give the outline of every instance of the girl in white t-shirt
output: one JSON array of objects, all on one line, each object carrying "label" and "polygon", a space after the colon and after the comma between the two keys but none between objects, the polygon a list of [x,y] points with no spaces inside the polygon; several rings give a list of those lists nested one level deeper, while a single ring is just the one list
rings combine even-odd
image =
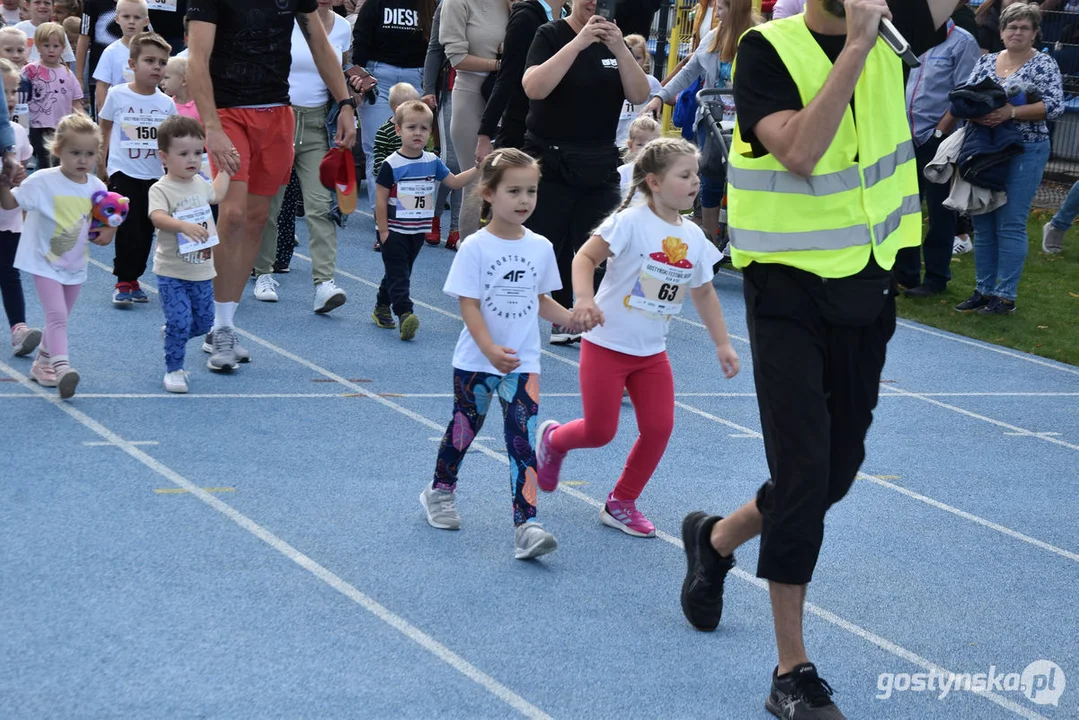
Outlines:
[{"label": "girl in white t-shirt", "polygon": [[[575,256],[573,263],[574,316],[580,324],[598,325],[582,339],[580,374],[584,417],[562,425],[550,419],[539,426],[538,485],[548,493],[557,487],[562,460],[571,449],[602,447],[615,437],[624,389],[628,389],[636,414],[640,433],[614,490],[608,495],[600,521],[635,537],[655,537],[655,527],[636,507],[636,501],[663,456],[673,427],[675,403],[672,371],[666,351],[666,337],[671,316],[678,314],[688,293],[713,340],[723,372],[729,379],[739,371],[739,361],[729,339],[720,303],[711,282],[719,253],[696,225],[682,219],[680,212],[691,208],[699,188],[696,148],[682,140],[661,138],[646,146],[635,164],[632,185],[620,210],[606,220]],[[597,294],[593,294],[593,273],[604,260],[608,267]],[[649,202],[630,207],[632,194],[640,190]]]},{"label": "girl in white t-shirt", "polygon": [[60,398],[69,398],[74,395],[80,376],[68,363],[67,322],[82,284],[86,281],[90,242],[105,246],[112,241],[116,229],[103,227],[93,240],[89,236],[93,196],[98,192],[106,192],[106,185],[92,173],[101,143],[101,135],[97,126],[85,115],[77,113],[66,116],[59,122],[48,150],[59,160],[59,166],[37,171],[16,188],[0,185],[0,205],[5,211],[20,208],[26,212],[25,224],[16,255],[15,267],[32,275],[46,318],[45,334],[31,369],[31,378],[46,387],[59,387]]},{"label": "girl in white t-shirt", "polygon": [[557,540],[536,521],[536,480],[535,435],[539,396],[541,348],[538,317],[562,325],[573,325],[573,315],[546,294],[562,288],[552,243],[522,226],[535,208],[540,173],[536,161],[519,150],[510,148],[493,151],[482,163],[477,193],[483,198],[483,214],[490,224],[466,238],[455,257],[443,291],[459,299],[464,325],[454,353],[454,413],[440,447],[433,480],[419,496],[429,523],[435,528],[457,530],[461,526],[454,500],[459,468],[493,401],[501,401],[512,482],[516,559],[532,559],[556,549]]},{"label": "girl in white t-shirt", "polygon": [[[630,187],[632,183],[633,170],[635,162],[640,153],[648,143],[661,137],[661,129],[659,123],[649,115],[641,115],[634,120],[629,128],[626,163],[618,168],[621,197],[626,198],[629,194]],[[635,204],[646,199],[642,192],[636,191],[631,203]]]}]

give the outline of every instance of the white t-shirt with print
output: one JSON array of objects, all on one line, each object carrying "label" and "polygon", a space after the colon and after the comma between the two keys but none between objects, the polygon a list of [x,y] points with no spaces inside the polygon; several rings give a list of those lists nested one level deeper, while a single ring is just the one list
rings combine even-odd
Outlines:
[{"label": "white t-shirt with print", "polygon": [[99,115],[102,119],[111,120],[113,124],[110,135],[107,169],[109,176],[118,171],[133,179],[156,180],[165,174],[157,150],[157,128],[166,117],[177,113],[174,101],[157,88],[152,96],[135,93],[127,83],[110,87]]},{"label": "white t-shirt with print", "polygon": [[100,56],[97,66],[94,70],[92,77],[96,80],[112,86],[134,82],[134,71],[129,65],[130,49],[122,40],[117,40],[107,46]]},{"label": "white t-shirt with print", "polygon": [[5,25],[14,26],[22,22],[19,9],[17,8],[10,10],[5,7],[0,6],[0,19],[2,19]]},{"label": "white t-shirt with print", "polygon": [[[444,285],[444,293],[457,298],[466,297],[480,300],[482,315],[494,343],[514,349],[521,364],[515,371],[519,373],[539,373],[541,348],[538,319],[539,295],[562,288],[552,244],[545,238],[525,228],[524,237],[518,240],[501,239],[484,228],[471,235],[460,245]],[[453,368],[462,370],[502,375],[480,350],[466,326],[461,332],[453,357]]]},{"label": "white t-shirt with print", "polygon": [[26,214],[25,226],[18,245],[14,266],[22,271],[55,280],[66,285],[78,285],[86,282],[89,254],[89,241],[88,236],[92,207],[92,197],[95,192],[107,190],[105,184],[92,173],[82,185],[68,179],[59,167],[35,171],[18,187],[12,189],[12,193]]},{"label": "white t-shirt with print", "polygon": [[613,256],[607,260],[607,269],[596,298],[596,304],[605,316],[605,324],[585,333],[584,338],[597,345],[633,356],[650,356],[664,351],[671,316],[680,313],[683,302],[690,302],[689,291],[713,280],[713,265],[722,258],[699,227],[685,219],[677,226],[660,219],[646,203],[621,211],[608,218],[595,233],[608,243]]},{"label": "white t-shirt with print", "polygon": [[[630,189],[632,181],[634,162],[622,164],[618,169],[620,180],[620,198],[624,201]],[[646,195],[638,190],[635,194],[631,205],[636,205],[647,201]]]},{"label": "white t-shirt with print", "polygon": [[[15,27],[23,31],[27,36],[28,54],[27,63],[38,62],[40,59],[40,55],[34,43],[34,37],[36,30],[36,26],[29,20],[25,20],[17,23]],[[62,55],[62,59],[64,63],[75,63],[75,55],[65,34],[64,43],[65,46]]]},{"label": "white t-shirt with print", "polygon": [[[17,161],[25,165],[33,154],[33,150],[29,139],[27,130],[21,125],[17,123],[11,123],[15,138],[15,153]],[[12,210],[6,210],[0,209],[0,232],[22,233],[23,227],[23,211],[17,208]]]},{"label": "white t-shirt with print", "polygon": [[633,104],[628,99],[623,101],[623,105],[616,133],[616,145],[622,147],[628,145],[630,125],[639,116],[645,105],[653,97],[659,94],[662,88],[659,80],[650,74],[647,75],[650,89],[648,99],[645,103]]},{"label": "white t-shirt with print", "polygon": [[[291,66],[289,77],[290,101],[292,105],[302,107],[322,107],[330,100],[329,90],[319,74],[309,47],[297,22],[294,26],[292,35]],[[334,14],[334,24],[329,33],[330,43],[339,58],[349,49],[351,42],[351,29],[349,23],[339,15]]]}]

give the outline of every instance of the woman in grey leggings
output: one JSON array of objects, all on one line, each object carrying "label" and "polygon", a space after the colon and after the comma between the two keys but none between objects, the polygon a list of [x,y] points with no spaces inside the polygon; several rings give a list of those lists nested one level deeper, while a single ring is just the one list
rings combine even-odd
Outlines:
[{"label": "woman in grey leggings", "polygon": [[[500,64],[499,56],[509,16],[510,0],[445,0],[442,4],[439,39],[451,64],[457,72],[452,93],[452,109],[450,131],[460,170],[465,171],[474,167],[478,131],[486,102],[481,89],[488,76],[498,71]],[[478,230],[480,203],[472,192],[475,182],[465,188],[461,216],[461,234],[465,237]]]}]

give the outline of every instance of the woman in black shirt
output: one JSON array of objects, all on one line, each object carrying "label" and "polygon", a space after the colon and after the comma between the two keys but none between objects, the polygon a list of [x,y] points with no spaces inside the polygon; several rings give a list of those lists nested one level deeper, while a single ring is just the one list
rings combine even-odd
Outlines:
[{"label": "woman in black shirt", "polygon": [[367,0],[358,12],[353,35],[353,64],[365,70],[377,80],[377,100],[374,104],[362,103],[360,114],[361,145],[366,159],[366,181],[370,205],[374,209],[376,184],[373,177],[374,143],[376,132],[391,116],[388,97],[392,86],[401,82],[410,83],[418,92],[422,87],[423,66],[426,56],[435,4],[435,0]]},{"label": "woman in black shirt", "polygon": [[[620,201],[618,167],[621,159],[614,140],[624,100],[639,104],[648,100],[649,84],[646,75],[632,55],[617,25],[593,14],[594,3],[575,2],[570,17],[541,26],[528,53],[522,85],[531,102],[527,118],[524,150],[540,160],[543,174],[539,188],[537,207],[526,226],[553,242],[563,288],[551,295],[567,308],[572,304],[571,264],[573,256],[606,214],[612,212]],[[566,344],[580,338],[555,325],[550,339],[553,344]]]}]

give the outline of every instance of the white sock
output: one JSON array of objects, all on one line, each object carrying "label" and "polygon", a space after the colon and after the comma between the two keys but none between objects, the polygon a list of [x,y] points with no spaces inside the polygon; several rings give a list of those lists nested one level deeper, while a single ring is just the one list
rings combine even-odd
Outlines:
[{"label": "white sock", "polygon": [[230,328],[234,327],[234,316],[239,302],[218,302],[214,301],[215,311],[215,317],[213,329],[226,328]]}]

